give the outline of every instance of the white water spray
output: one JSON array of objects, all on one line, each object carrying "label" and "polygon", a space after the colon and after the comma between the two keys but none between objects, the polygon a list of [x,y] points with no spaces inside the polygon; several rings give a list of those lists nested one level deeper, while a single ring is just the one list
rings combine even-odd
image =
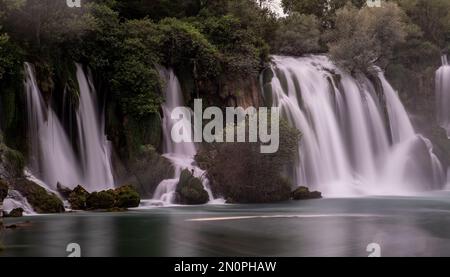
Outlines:
[{"label": "white water spray", "polygon": [[[194,157],[197,151],[194,143],[185,142],[181,143],[174,143],[171,137],[171,132],[173,125],[178,121],[171,119],[171,114],[174,108],[184,106],[182,91],[178,79],[172,70],[161,68],[160,70],[160,74],[166,82],[166,85],[164,90],[165,102],[162,106],[163,114],[163,141],[164,157],[168,158],[172,163],[175,169],[175,174],[173,179],[163,180],[158,186],[153,195],[153,200],[158,201],[164,205],[168,205],[173,204],[177,184],[182,170],[187,169],[193,172],[193,175],[201,179],[203,183],[204,189],[208,192],[210,200],[213,200],[213,196],[208,184],[208,180],[204,175],[205,172],[196,166],[195,167]],[[192,130],[192,126],[187,125],[183,127],[186,130]],[[189,124],[187,120],[185,124]]]},{"label": "white water spray", "polygon": [[[443,183],[444,175],[440,162],[432,152],[432,147],[430,142],[415,132],[407,114],[397,94],[385,79],[382,73],[378,73],[378,80],[382,89],[382,96],[378,96],[377,91],[371,81],[362,75],[358,80],[339,69],[326,56],[317,56],[298,58],[274,56],[273,76],[271,82],[271,93],[272,104],[281,108],[283,116],[294,126],[302,132],[302,139],[299,145],[299,162],[294,167],[292,179],[296,185],[305,185],[321,191],[327,196],[339,196],[377,194],[406,194],[415,191],[437,188]],[[388,111],[385,115],[384,108]]]}]

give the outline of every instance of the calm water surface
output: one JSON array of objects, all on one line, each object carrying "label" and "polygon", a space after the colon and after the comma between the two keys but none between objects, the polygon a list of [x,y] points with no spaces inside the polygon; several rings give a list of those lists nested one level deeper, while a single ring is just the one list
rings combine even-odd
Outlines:
[{"label": "calm water surface", "polygon": [[154,208],[147,210],[139,210],[122,213],[73,213],[60,215],[38,216],[16,219],[6,219],[4,223],[9,224],[31,221],[29,226],[12,230],[5,230],[1,236],[6,249],[0,256],[67,256],[66,248],[69,243],[78,243],[81,247],[81,256],[367,256],[366,248],[369,243],[378,243],[381,247],[381,256],[450,256],[450,192],[439,192],[424,196],[410,197],[387,197],[326,199],[263,205],[212,205],[189,207]]}]

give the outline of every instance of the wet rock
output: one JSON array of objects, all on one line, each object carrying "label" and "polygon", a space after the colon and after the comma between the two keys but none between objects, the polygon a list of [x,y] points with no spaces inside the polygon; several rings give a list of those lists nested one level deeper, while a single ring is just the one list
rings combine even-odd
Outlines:
[{"label": "wet rock", "polygon": [[188,205],[198,205],[207,203],[209,201],[209,197],[207,191],[203,187],[202,183],[200,179],[193,176],[193,174],[188,170],[186,169],[181,172],[179,183],[177,184],[175,202],[179,204]]},{"label": "wet rock", "polygon": [[292,194],[292,199],[295,200],[301,200],[314,199],[318,199],[322,198],[321,192],[315,191],[311,192],[308,187],[301,186],[293,191]]},{"label": "wet rock", "polygon": [[23,215],[24,210],[21,208],[16,208],[11,211],[12,212],[6,213],[4,211],[4,217],[22,217]]},{"label": "wet rock", "polygon": [[69,195],[68,200],[73,210],[85,210],[87,206],[86,204],[88,196],[89,196],[89,192],[86,190],[80,185],[78,185]]},{"label": "wet rock", "polygon": [[136,189],[132,186],[130,185],[126,185],[120,187],[115,190],[116,198],[116,200],[115,207],[120,208],[129,208],[138,207],[140,203],[140,196]]}]

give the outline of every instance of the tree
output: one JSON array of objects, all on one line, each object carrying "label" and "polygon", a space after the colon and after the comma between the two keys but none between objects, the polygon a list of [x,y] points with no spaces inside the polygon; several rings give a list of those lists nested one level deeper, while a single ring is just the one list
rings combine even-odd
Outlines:
[{"label": "tree", "polygon": [[402,10],[394,3],[386,3],[380,8],[370,8],[366,7],[359,9],[350,4],[341,9],[336,12],[336,27],[332,32],[332,38],[329,44],[330,54],[333,60],[343,67],[351,72],[359,71],[366,72],[375,64],[385,67],[391,58],[394,47],[405,40],[406,32],[406,27],[405,16]]},{"label": "tree", "polygon": [[319,45],[319,41],[321,35],[319,23],[315,15],[307,15],[296,13],[291,13],[288,17],[281,19],[276,34],[273,44],[273,51],[278,54],[298,56],[308,53],[319,52],[321,49]]},{"label": "tree", "polygon": [[363,6],[366,0],[300,0],[302,1],[294,0],[282,0],[282,5],[284,9],[285,13],[290,14],[296,12],[302,14],[309,14],[314,15],[318,18],[321,23],[322,27],[327,28],[334,28],[335,15],[337,10],[345,6],[347,2],[351,2],[354,5],[359,8]]}]

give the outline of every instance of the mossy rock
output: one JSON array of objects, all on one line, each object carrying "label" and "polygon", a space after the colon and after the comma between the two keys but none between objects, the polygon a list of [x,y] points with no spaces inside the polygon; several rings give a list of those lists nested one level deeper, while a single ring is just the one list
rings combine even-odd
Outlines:
[{"label": "mossy rock", "polygon": [[115,207],[120,208],[129,208],[138,207],[140,203],[140,196],[136,189],[132,186],[130,185],[126,185],[121,187],[120,187],[115,190],[116,200]]},{"label": "mossy rock", "polygon": [[54,194],[47,191],[43,188],[35,183],[29,180],[23,178],[21,179],[15,179],[12,183],[12,188],[20,192],[28,201],[33,208],[37,213],[61,213],[65,211],[64,209],[63,202]]},{"label": "mossy rock", "polygon": [[322,198],[321,192],[315,191],[310,192],[309,188],[302,186],[300,186],[292,192],[292,199],[295,200],[301,200],[314,199],[318,199]]},{"label": "mossy rock", "polygon": [[90,194],[87,198],[86,204],[86,208],[89,210],[106,209],[111,209],[115,207],[116,198],[115,195],[115,191],[111,190],[107,190],[107,191],[94,192]]},{"label": "mossy rock", "polygon": [[198,205],[207,203],[209,200],[209,196],[207,192],[203,187],[202,183],[200,179],[193,176],[193,174],[188,170],[186,169],[182,171],[179,181],[177,185],[175,202],[179,204],[188,205]]},{"label": "mossy rock", "polygon": [[70,204],[72,209],[77,210],[85,210],[86,208],[86,202],[89,195],[89,192],[82,187],[83,186],[78,185],[69,195],[68,200]]},{"label": "mossy rock", "polygon": [[13,218],[22,217],[23,215],[24,210],[21,208],[16,208],[14,209],[10,212],[6,214],[4,212],[4,216],[6,217],[10,217]]}]

